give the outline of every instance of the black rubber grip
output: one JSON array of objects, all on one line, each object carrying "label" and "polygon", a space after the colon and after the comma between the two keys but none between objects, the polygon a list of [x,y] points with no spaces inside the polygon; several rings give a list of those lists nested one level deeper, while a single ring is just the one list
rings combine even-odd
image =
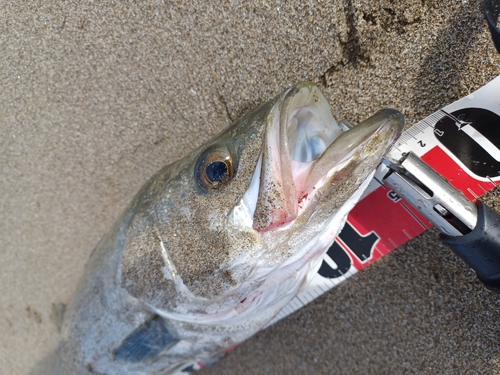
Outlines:
[{"label": "black rubber grip", "polygon": [[478,220],[475,228],[469,233],[463,236],[451,236],[443,234],[440,235],[442,241],[446,244],[475,271],[479,280],[489,289],[500,294],[500,216],[497,212],[481,202],[479,200],[476,204],[478,209]]}]

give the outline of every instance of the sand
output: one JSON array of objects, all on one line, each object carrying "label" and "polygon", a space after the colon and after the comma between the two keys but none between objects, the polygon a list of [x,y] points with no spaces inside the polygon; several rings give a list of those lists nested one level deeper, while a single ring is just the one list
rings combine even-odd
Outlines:
[{"label": "sand", "polygon": [[[41,1],[26,3],[2,3],[0,14],[0,373],[9,375],[50,374],[51,354],[57,347],[61,305],[68,302],[92,249],[150,175],[211,137],[249,109],[269,99],[300,80],[312,80],[320,84],[337,117],[357,122],[384,106],[401,110],[410,124],[478,88],[500,73],[500,57],[493,48],[477,1],[330,1],[246,2],[235,0],[220,2],[87,2]],[[298,312],[262,332],[202,374],[437,374],[500,374],[499,313],[500,297],[485,290],[472,273],[430,231],[399,249]],[[493,193],[491,205],[500,202]]]}]

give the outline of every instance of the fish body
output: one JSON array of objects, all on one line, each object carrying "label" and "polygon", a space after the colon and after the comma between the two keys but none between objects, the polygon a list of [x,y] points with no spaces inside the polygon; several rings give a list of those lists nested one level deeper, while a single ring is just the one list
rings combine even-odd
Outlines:
[{"label": "fish body", "polygon": [[57,372],[62,375],[87,375],[94,374],[119,375],[169,374],[185,367],[194,360],[207,359],[245,340],[263,327],[304,287],[320,265],[323,256],[344,224],[348,213],[360,198],[381,158],[402,130],[403,118],[396,110],[383,110],[357,126],[347,131],[336,123],[325,99],[314,83],[304,82],[286,91],[273,100],[252,110],[220,134],[180,160],[162,169],[145,184],[109,233],[100,242],[91,256],[83,278],[65,316]]}]

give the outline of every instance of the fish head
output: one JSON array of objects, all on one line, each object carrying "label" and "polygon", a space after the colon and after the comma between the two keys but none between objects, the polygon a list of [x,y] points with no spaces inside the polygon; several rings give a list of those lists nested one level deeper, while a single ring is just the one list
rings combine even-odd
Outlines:
[{"label": "fish head", "polygon": [[360,198],[369,178],[390,146],[402,131],[403,119],[401,113],[389,109],[380,111],[369,119],[350,129],[339,125],[332,116],[328,102],[314,83],[304,82],[286,91],[273,100],[254,109],[220,134],[184,158],[160,171],[140,192],[131,211],[140,213],[133,218],[125,240],[121,271],[122,286],[133,296],[140,299],[161,315],[169,318],[211,323],[243,318],[260,309],[267,311],[266,320],[292,298],[319,266],[322,257],[341,229],[348,213]]}]

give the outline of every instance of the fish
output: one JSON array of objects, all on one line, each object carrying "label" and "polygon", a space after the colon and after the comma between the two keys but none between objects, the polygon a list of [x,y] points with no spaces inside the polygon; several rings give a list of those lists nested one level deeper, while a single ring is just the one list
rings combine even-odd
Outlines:
[{"label": "fish", "polygon": [[392,109],[383,109],[353,128],[334,119],[328,102],[315,83],[302,82],[252,110],[219,134],[186,156],[160,170],[143,186],[110,231],[99,243],[91,255],[81,281],[65,314],[56,372],[61,375],[163,375],[186,369],[195,361],[205,361],[242,342],[260,330],[299,292],[306,286],[320,266],[324,255],[345,223],[347,215],[361,197],[382,157],[401,133],[404,123],[402,113]]}]

